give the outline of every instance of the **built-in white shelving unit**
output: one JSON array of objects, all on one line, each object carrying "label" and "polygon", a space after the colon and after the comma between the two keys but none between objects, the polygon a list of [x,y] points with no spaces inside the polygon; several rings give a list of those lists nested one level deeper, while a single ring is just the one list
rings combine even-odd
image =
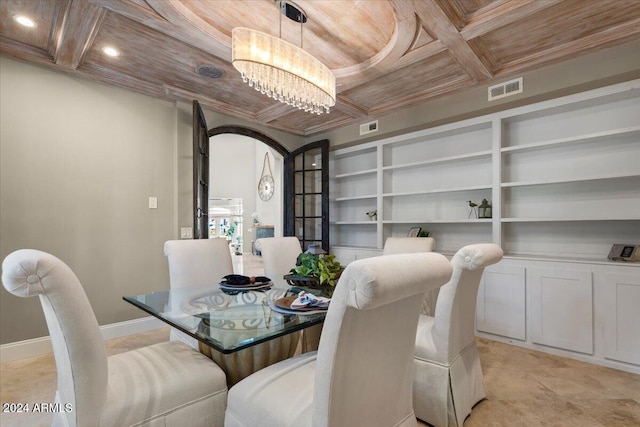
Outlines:
[{"label": "built-in white shelving unit", "polygon": [[[382,139],[332,152],[331,250],[343,264],[359,258],[380,255],[387,236],[406,236],[411,227],[423,227],[436,239],[436,250],[449,257],[466,244],[488,242],[499,244],[506,254],[502,262],[485,270],[479,293],[476,324],[478,335],[640,374],[640,333],[635,325],[640,324],[640,263],[611,262],[606,258],[613,243],[640,244],[640,79],[629,82],[412,133]],[[470,210],[468,200],[480,204],[483,198],[492,202],[493,218],[476,218]],[[377,208],[377,217],[370,221],[365,213]]]},{"label": "built-in white shelving unit", "polygon": [[[613,242],[640,242],[640,84],[638,80],[459,122],[333,151],[331,170],[333,182],[331,241],[337,249],[364,248],[381,250],[387,237],[406,235],[410,227],[420,227],[431,232],[437,243],[438,250],[451,253],[468,243],[493,242],[500,244],[508,256],[553,256],[578,259],[605,259]],[[481,203],[482,199],[490,200],[493,210],[493,219],[476,218],[467,201]],[[377,208],[377,219],[370,221],[365,213]]]}]

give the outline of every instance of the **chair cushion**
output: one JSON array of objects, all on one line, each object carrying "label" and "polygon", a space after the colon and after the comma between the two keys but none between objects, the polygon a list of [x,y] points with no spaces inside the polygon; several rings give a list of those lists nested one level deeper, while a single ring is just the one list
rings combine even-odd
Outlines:
[{"label": "chair cushion", "polygon": [[[226,380],[224,372],[212,361],[183,343],[175,342],[166,342],[109,357],[108,362],[109,375],[108,380],[107,400],[103,409],[100,423],[101,427],[111,426],[118,427],[129,426],[138,423],[145,425],[154,425],[153,419],[170,418],[173,413],[181,411],[189,414],[191,420],[203,419],[201,423],[194,423],[190,425],[220,425],[226,404]],[[190,411],[182,411],[188,405]]]},{"label": "chair cushion", "polygon": [[255,373],[236,384],[229,391],[229,402],[225,416],[225,427],[243,426],[248,427],[303,427],[311,425],[312,409],[316,363],[316,352],[310,352],[272,365]]}]

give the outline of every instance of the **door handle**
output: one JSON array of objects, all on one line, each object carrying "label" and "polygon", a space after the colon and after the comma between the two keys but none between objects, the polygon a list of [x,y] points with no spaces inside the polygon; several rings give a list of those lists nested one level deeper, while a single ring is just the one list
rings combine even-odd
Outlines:
[{"label": "door handle", "polygon": [[208,214],[204,213],[204,211],[200,208],[198,206],[197,211],[197,218],[208,217]]}]

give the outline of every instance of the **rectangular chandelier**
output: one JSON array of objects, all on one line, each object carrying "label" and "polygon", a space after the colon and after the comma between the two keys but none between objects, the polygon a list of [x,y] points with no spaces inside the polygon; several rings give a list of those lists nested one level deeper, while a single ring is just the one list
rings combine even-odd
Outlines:
[{"label": "rectangular chandelier", "polygon": [[241,74],[243,81],[262,93],[267,95],[281,102],[291,105],[305,111],[320,114],[324,112],[329,113],[331,107],[335,105],[336,91],[335,75],[321,62],[303,49],[274,36],[248,28],[237,27],[232,30],[232,64]]}]

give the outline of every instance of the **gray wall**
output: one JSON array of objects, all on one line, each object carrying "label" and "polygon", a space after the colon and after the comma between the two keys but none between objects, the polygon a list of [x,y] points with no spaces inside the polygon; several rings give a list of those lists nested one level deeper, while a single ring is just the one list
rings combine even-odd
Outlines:
[{"label": "gray wall", "polygon": [[[173,104],[31,66],[0,57],[1,128],[0,141],[0,259],[19,248],[33,248],[52,253],[71,266],[82,283],[101,325],[142,317],[144,313],[123,301],[121,296],[146,292],[167,287],[168,273],[162,242],[173,237],[174,181],[174,151],[176,143],[176,109]],[[3,287],[0,291],[0,342],[5,343],[48,335],[38,298],[24,299],[12,296]],[[148,196],[158,196],[158,210],[148,210]]]},{"label": "gray wall", "polygon": [[[122,296],[168,288],[168,268],[163,252],[164,241],[178,237],[179,227],[192,227],[192,105],[161,100],[0,57],[0,260],[16,249],[33,248],[50,252],[69,264],[81,281],[100,324],[104,325],[144,317],[145,313],[123,301]],[[2,288],[0,292],[0,345],[48,335],[39,300],[14,297]],[[262,131],[291,149],[302,143],[304,138],[266,130],[243,121],[205,111],[209,127],[233,124],[246,126]],[[158,210],[147,209],[149,196],[158,197]]]},{"label": "gray wall", "polygon": [[[343,147],[417,130],[423,129],[516,107],[629,80],[640,77],[640,39],[632,42],[548,66],[535,71],[505,76],[480,84],[473,88],[442,97],[385,115],[361,120],[356,124],[343,127],[335,130],[307,136],[306,143],[322,139],[329,139],[332,148],[339,145]],[[487,98],[487,87],[524,75],[524,93],[489,102]],[[375,133],[359,136],[359,125],[375,119],[379,119],[379,131]]]}]

